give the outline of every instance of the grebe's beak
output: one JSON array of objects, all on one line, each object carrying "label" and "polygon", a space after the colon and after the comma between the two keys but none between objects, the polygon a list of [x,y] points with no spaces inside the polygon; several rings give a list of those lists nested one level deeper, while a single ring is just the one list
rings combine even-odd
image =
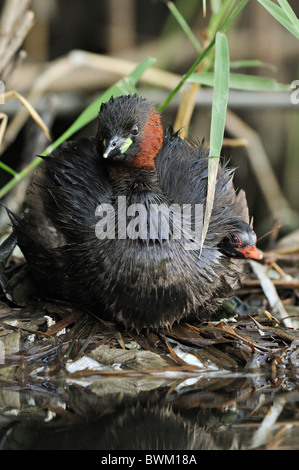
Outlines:
[{"label": "grebe's beak", "polygon": [[119,136],[115,136],[112,138],[107,142],[106,138],[103,143],[104,145],[104,149],[103,158],[108,159],[106,158],[111,157],[118,154],[122,154],[126,152],[133,142],[131,138],[130,137],[126,138],[124,138]]}]

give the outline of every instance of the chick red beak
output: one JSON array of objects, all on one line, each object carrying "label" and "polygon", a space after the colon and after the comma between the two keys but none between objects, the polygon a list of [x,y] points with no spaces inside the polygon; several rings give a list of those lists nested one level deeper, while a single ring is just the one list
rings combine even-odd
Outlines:
[{"label": "chick red beak", "polygon": [[262,253],[260,250],[259,251],[255,245],[249,245],[242,248],[236,248],[245,258],[258,259],[262,259],[263,257]]}]

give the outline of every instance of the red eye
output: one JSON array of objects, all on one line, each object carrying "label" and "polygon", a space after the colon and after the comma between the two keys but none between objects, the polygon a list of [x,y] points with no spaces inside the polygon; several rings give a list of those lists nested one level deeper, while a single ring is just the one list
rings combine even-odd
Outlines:
[{"label": "red eye", "polygon": [[237,245],[242,244],[241,240],[239,236],[235,234],[232,234],[231,237],[232,242]]}]

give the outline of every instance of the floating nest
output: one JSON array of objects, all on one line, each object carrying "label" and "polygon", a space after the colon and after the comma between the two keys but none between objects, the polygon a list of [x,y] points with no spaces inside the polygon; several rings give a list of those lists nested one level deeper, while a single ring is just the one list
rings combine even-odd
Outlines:
[{"label": "floating nest", "polygon": [[266,254],[264,263],[251,263],[249,272],[235,300],[226,305],[226,310],[217,322],[183,322],[170,329],[135,332],[83,313],[61,302],[38,302],[17,308],[2,292],[0,299],[0,400],[0,442],[3,449],[97,448],[102,449],[173,449],[298,448],[298,407],[296,403],[299,378],[299,331],[297,327],[299,274],[297,252],[283,253],[277,251]]},{"label": "floating nest", "polygon": [[[293,381],[297,381],[299,362],[298,295],[299,281],[297,232],[285,240],[273,251],[265,254],[263,263],[250,261],[249,272],[238,294],[237,301],[229,302],[219,321],[205,322],[180,323],[169,329],[136,332],[126,330],[119,325],[108,323],[60,302],[37,302],[18,308],[2,293],[0,300],[0,380],[21,381],[26,383],[38,377],[56,379],[96,375],[117,376],[140,374],[171,373],[178,376],[204,372],[243,371],[270,375],[278,384],[285,375],[291,376]],[[12,257],[9,264],[14,267],[20,262]]]},{"label": "floating nest", "polygon": [[128,376],[136,374],[173,374],[178,376],[197,374],[201,372],[245,371],[271,375],[273,381],[278,383],[287,375],[296,383],[298,377],[299,357],[299,330],[296,325],[298,313],[298,288],[297,253],[283,253],[279,250],[266,254],[264,263],[250,262],[250,272],[237,296],[241,302],[227,304],[224,318],[214,322],[197,322],[176,324],[171,330],[161,328],[155,332],[145,331],[138,333],[125,330],[121,326],[106,322],[59,302],[51,303],[40,302],[17,308],[2,294],[0,310],[0,379],[27,382],[39,378],[57,379],[98,375]]}]

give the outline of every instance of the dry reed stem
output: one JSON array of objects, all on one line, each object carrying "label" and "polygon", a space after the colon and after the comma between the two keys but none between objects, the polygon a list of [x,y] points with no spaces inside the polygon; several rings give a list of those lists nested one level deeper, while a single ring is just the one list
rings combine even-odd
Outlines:
[{"label": "dry reed stem", "polygon": [[195,105],[195,100],[197,92],[199,87],[198,84],[192,83],[194,84],[187,84],[186,88],[183,94],[174,125],[174,131],[180,131],[180,137],[185,139],[188,135],[189,127],[193,113]]},{"label": "dry reed stem", "polygon": [[0,41],[0,57],[1,59],[6,50],[9,42],[14,33],[17,23],[22,20],[25,12],[30,6],[31,0],[6,0],[3,7],[0,20],[0,28],[1,32]]},{"label": "dry reed stem", "polygon": [[[132,61],[125,60],[79,50],[74,50],[64,57],[56,60],[50,64],[44,72],[37,77],[26,99],[34,106],[40,98],[54,82],[61,78],[72,74],[77,69],[84,67],[89,67],[98,70],[103,70],[107,72],[114,73],[119,76],[125,76],[132,72],[138,64]],[[163,87],[171,90],[180,82],[181,76],[171,73],[153,67],[144,73],[140,81],[155,86]],[[2,154],[14,140],[16,136],[24,125],[28,117],[27,113],[22,108],[14,117],[7,128],[1,149]]]},{"label": "dry reed stem", "polygon": [[1,17],[0,22],[1,37],[0,38],[0,73],[3,74],[5,69],[13,62],[15,56],[18,52],[24,40],[33,26],[34,25],[35,15],[31,10],[28,10],[30,2],[27,0],[7,0],[4,6]]},{"label": "dry reed stem", "polygon": [[[28,112],[32,118],[41,129],[49,140],[51,140],[51,137],[50,132],[47,126],[44,122],[41,117],[38,113],[26,98],[16,91],[9,91],[4,94],[4,99],[9,99],[14,98],[19,100]],[[0,146],[2,141],[3,140],[0,140]]]},{"label": "dry reed stem", "polygon": [[[137,67],[138,63],[128,60],[79,50],[70,51],[69,58],[70,62],[78,66],[88,66],[95,69],[102,70],[121,76],[128,75]],[[141,82],[154,86],[158,86],[166,89],[171,90],[177,86],[181,79],[179,75],[159,69],[160,68],[152,67],[146,71],[141,78]]]},{"label": "dry reed stem", "polygon": [[0,112],[0,117],[1,121],[0,128],[0,148],[4,137],[6,128],[7,128],[8,118],[7,114]]}]

